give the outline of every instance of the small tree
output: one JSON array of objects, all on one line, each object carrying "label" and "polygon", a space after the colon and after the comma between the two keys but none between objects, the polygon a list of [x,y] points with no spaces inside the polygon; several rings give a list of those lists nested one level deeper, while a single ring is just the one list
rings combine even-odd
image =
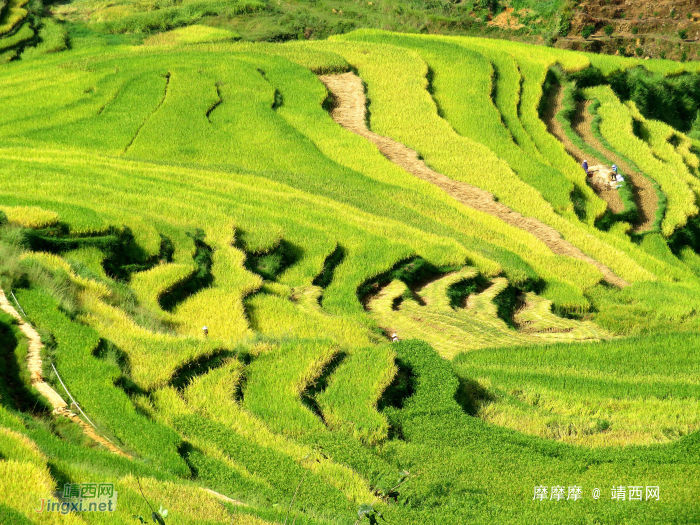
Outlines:
[{"label": "small tree", "polygon": [[571,28],[571,23],[569,15],[565,15],[560,18],[558,27],[557,31],[560,36],[567,36]]},{"label": "small tree", "polygon": [[686,29],[682,29],[678,31],[678,35],[680,39],[684,40],[687,38],[688,34],[688,30]]},{"label": "small tree", "polygon": [[582,29],[581,34],[585,39],[589,38],[595,31],[595,26],[593,25],[587,25]]},{"label": "small tree", "polygon": [[609,37],[613,34],[614,30],[614,27],[611,25],[609,24],[605,26],[604,29],[605,34]]}]

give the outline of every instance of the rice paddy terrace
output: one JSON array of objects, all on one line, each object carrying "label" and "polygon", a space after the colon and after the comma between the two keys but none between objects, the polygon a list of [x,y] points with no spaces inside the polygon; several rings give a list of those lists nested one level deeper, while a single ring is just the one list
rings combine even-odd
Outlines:
[{"label": "rice paddy terrace", "polygon": [[[0,523],[136,523],[135,515],[151,516],[146,500],[167,509],[166,523],[348,525],[384,519],[395,524],[534,523],[693,523],[700,520],[700,218],[700,142],[620,96],[611,80],[641,67],[662,79],[691,78],[699,64],[598,56],[488,39],[413,35],[363,30],[325,40],[279,44],[223,43],[187,44],[182,31],[141,46],[113,46],[31,55],[0,66],[0,349]],[[116,513],[36,513],[42,498],[57,497],[65,483],[114,483],[120,497]],[[617,164],[625,180],[621,187],[595,185],[579,165],[583,158],[596,165]],[[582,500],[532,500],[537,486],[582,486]],[[621,486],[659,486],[659,500],[616,501],[610,489]],[[20,39],[23,4],[11,1],[0,12],[0,28]]]}]

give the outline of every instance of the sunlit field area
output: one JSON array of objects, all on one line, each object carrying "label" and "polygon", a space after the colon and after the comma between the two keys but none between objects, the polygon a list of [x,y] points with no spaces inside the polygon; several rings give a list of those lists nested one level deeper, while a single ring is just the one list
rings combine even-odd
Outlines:
[{"label": "sunlit field area", "polygon": [[[595,55],[488,38],[398,33],[365,28],[320,40],[245,43],[231,28],[181,24],[176,19],[219,4],[187,2],[162,9],[162,32],[138,39],[67,46],[66,26],[47,18],[39,25],[21,0],[0,3],[0,84],[0,524],[106,523],[359,525],[366,524],[700,524],[700,118],[694,96],[700,63]],[[66,501],[72,484],[111,484],[118,495],[116,510],[103,512],[38,512],[45,500]],[[147,17],[130,3],[97,8],[111,34],[128,33]],[[76,17],[93,11],[78,2],[55,8]],[[256,2],[238,2],[235,15],[260,8]],[[18,41],[45,36],[21,53]]]}]

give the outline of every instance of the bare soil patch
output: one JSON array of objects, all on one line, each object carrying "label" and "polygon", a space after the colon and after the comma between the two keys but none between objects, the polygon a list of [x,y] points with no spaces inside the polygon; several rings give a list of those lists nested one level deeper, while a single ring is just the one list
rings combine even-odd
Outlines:
[{"label": "bare soil patch", "polygon": [[413,175],[436,185],[455,199],[470,207],[497,217],[509,224],[532,234],[549,247],[554,254],[570,256],[585,261],[599,269],[608,283],[621,287],[629,284],[611,271],[608,267],[591,258],[563,238],[556,230],[533,218],[525,217],[493,199],[493,194],[463,182],[457,182],[431,169],[420,159],[415,151],[402,144],[368,130],[365,122],[366,100],[361,80],[353,72],[336,75],[325,75],[319,77],[335,98],[335,104],[331,111],[332,118],[342,126],[374,143],[383,155]]}]

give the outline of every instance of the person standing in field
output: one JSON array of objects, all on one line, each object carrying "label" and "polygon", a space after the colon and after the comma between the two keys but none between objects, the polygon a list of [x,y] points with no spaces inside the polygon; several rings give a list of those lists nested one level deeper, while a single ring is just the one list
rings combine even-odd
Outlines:
[{"label": "person standing in field", "polygon": [[582,164],[582,166],[586,174],[587,176],[588,174],[588,165],[587,160],[584,160]]},{"label": "person standing in field", "polygon": [[392,339],[391,337],[392,342],[396,342],[398,341],[398,337],[396,333],[392,333]]},{"label": "person standing in field", "polygon": [[208,335],[208,327],[206,326],[204,326],[203,329],[204,336],[207,337]]}]

